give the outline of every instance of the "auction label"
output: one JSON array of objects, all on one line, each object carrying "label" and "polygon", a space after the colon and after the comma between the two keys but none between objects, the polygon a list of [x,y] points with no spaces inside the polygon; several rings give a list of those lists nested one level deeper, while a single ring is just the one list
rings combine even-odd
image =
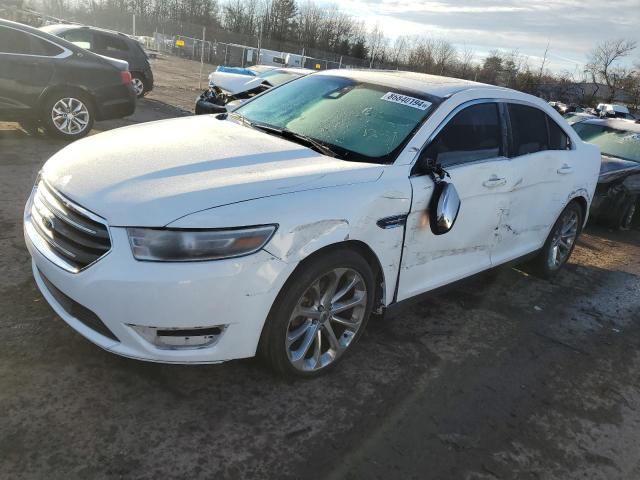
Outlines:
[{"label": "auction label", "polygon": [[391,92],[387,92],[381,99],[387,101],[397,103],[414,108],[421,110],[425,110],[429,108],[433,103],[417,98],[404,95],[397,93]]}]

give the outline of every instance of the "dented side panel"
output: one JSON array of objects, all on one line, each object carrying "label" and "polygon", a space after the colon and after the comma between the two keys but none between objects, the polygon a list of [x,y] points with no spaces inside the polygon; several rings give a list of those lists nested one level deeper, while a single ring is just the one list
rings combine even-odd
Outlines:
[{"label": "dented side panel", "polygon": [[[387,305],[393,298],[401,254],[403,231],[402,225],[395,228],[381,228],[376,223],[382,218],[407,214],[411,203],[411,189],[406,167],[380,166],[380,177],[377,181],[317,189],[244,202],[212,209],[187,216],[171,224],[174,228],[190,228],[206,226],[210,228],[224,228],[230,225],[251,225],[277,223],[279,228],[264,249],[275,257],[293,265],[298,263],[321,248],[338,243],[353,240],[364,242],[374,252],[381,266],[384,279],[384,301]],[[273,288],[276,295],[286,278]]]}]

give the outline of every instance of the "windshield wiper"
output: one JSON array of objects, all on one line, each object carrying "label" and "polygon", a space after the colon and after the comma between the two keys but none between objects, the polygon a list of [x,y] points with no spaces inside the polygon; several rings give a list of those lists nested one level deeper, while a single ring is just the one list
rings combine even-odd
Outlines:
[{"label": "windshield wiper", "polygon": [[297,133],[285,128],[280,128],[269,125],[257,123],[249,123],[252,127],[269,133],[278,135],[284,138],[292,139],[298,143],[305,145],[323,154],[334,158],[347,156],[345,154],[340,154],[324,143],[313,138],[302,134]]}]

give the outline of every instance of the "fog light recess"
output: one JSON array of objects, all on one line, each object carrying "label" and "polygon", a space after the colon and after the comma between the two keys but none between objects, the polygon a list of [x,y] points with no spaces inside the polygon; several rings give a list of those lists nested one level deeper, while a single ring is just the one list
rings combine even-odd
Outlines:
[{"label": "fog light recess", "polygon": [[163,328],[133,325],[129,325],[132,329],[150,343],[161,349],[176,350],[199,349],[213,346],[219,339],[223,333],[226,326],[222,325],[200,327],[182,328]]}]

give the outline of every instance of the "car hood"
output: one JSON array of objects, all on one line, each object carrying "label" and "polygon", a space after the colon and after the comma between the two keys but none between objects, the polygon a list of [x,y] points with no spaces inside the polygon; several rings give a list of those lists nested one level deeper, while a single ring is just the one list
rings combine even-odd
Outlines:
[{"label": "car hood", "polygon": [[624,177],[632,173],[636,173],[640,172],[640,163],[609,156],[603,154],[601,157],[601,164],[599,180],[600,183],[605,183],[618,178]]},{"label": "car hood", "polygon": [[258,76],[252,76],[244,74],[231,73],[227,72],[214,71],[209,76],[209,86],[216,86],[232,95],[233,95],[247,91],[257,87],[266,82],[264,79]]},{"label": "car hood", "polygon": [[50,158],[43,168],[42,176],[49,184],[71,200],[102,217],[112,226],[164,226],[185,215],[202,210],[263,197],[286,194],[298,191],[375,181],[381,176],[384,167],[376,164],[349,162],[325,156],[303,146],[229,121],[219,120],[212,116],[194,116],[148,123],[112,130],[74,142]]}]

